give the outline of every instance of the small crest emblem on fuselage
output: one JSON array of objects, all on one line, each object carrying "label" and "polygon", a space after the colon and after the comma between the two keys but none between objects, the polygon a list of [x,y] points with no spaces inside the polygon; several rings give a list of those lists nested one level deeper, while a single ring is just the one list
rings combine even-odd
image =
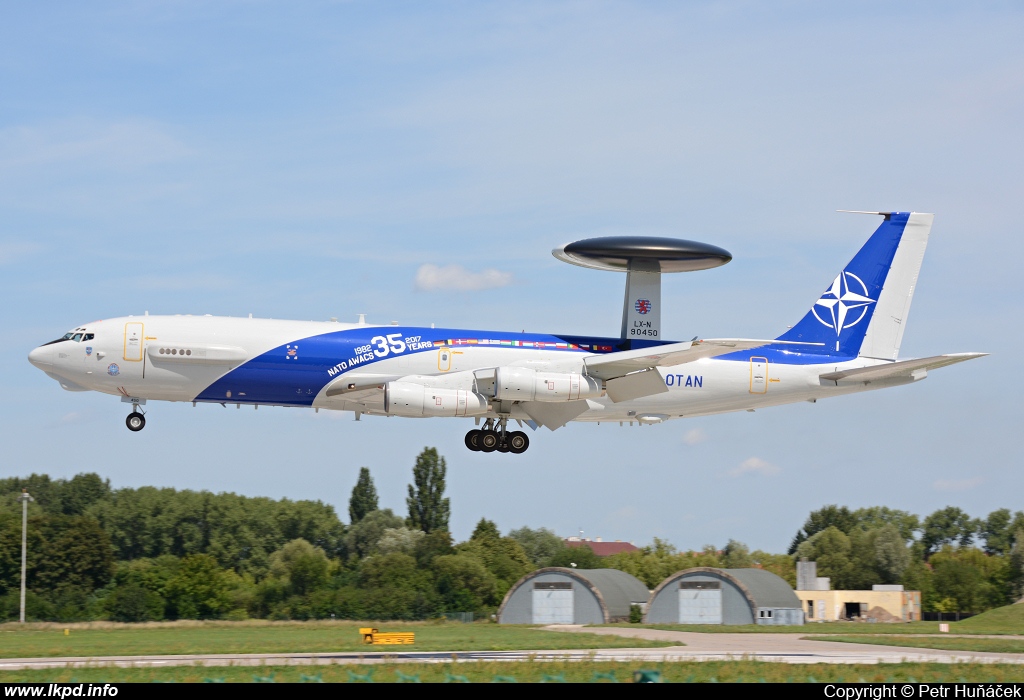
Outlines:
[{"label": "small crest emblem on fuselage", "polygon": [[88,345],[85,349],[85,353],[87,356],[91,356],[93,351],[93,348],[89,346]]},{"label": "small crest emblem on fuselage", "polygon": [[108,375],[115,376],[119,375],[120,371],[119,367],[116,363],[112,363],[108,366],[107,371]]},{"label": "small crest emblem on fuselage", "polygon": [[644,315],[650,312],[652,308],[652,304],[650,300],[646,299],[638,299],[635,303],[634,307],[637,313]]}]

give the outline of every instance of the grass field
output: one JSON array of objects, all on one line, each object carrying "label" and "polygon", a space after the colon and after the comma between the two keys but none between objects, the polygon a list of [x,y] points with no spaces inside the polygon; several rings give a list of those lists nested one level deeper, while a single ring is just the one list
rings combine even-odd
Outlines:
[{"label": "grass field", "polygon": [[[451,676],[460,676],[471,682],[515,681],[522,682],[631,682],[634,670],[657,670],[665,682],[962,682],[1024,682],[1024,666],[979,664],[919,664],[915,663],[864,665],[823,664],[805,665],[776,664],[750,661],[643,663],[591,662],[475,662],[455,664],[397,664],[302,667],[231,667],[135,669],[103,668],[0,672],[0,682],[255,682],[259,680],[278,682],[348,682],[360,682],[353,674],[363,676],[371,671],[373,683],[401,681],[398,673],[427,682],[459,681]],[[613,681],[606,674],[615,675]]]},{"label": "grass field", "polygon": [[[65,637],[63,625],[31,625],[27,630],[15,624],[0,625],[0,657],[111,656],[169,654],[261,653],[415,650],[429,651],[582,649],[616,647],[661,647],[670,643],[617,637],[541,631],[524,626],[504,626],[488,623],[352,623],[348,622],[280,623],[251,621],[238,623],[222,622],[176,624],[104,625],[67,625],[71,633]],[[416,645],[396,647],[362,645],[358,629],[366,624],[378,627],[383,631],[411,631],[416,633]]]},{"label": "grass field", "polygon": [[960,634],[1024,634],[1024,603],[1012,605],[993,609],[958,623],[951,623],[950,627],[951,631]]},{"label": "grass field", "polygon": [[[879,623],[826,622],[797,626],[747,625],[704,625],[648,624],[638,625],[622,623],[611,626],[636,627],[689,632],[718,633],[777,633],[862,635],[860,634],[883,635],[933,634],[939,632],[939,622]],[[959,622],[949,622],[950,634],[963,635],[981,634],[990,635],[1012,634],[1024,636],[1024,603],[994,609]]]},{"label": "grass field", "polygon": [[854,635],[823,636],[808,636],[803,639],[819,641],[846,642],[867,644],[949,650],[1024,654],[1024,639],[1008,639],[967,637],[961,636],[912,637],[893,635]]}]

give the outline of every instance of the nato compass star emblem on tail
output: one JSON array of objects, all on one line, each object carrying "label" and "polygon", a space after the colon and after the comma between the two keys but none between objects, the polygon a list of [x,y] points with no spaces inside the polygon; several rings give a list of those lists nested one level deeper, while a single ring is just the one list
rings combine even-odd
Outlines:
[{"label": "nato compass star emblem on tail", "polygon": [[[868,296],[866,286],[861,279],[851,272],[843,271],[835,279],[830,287],[815,304],[811,311],[822,324],[833,328],[838,336],[844,329],[852,327],[861,321],[867,313],[868,306],[876,301]],[[818,313],[821,306],[822,313]]]},{"label": "nato compass star emblem on tail", "polygon": [[286,347],[286,359],[294,360],[298,360],[298,345],[293,346],[288,344]]}]

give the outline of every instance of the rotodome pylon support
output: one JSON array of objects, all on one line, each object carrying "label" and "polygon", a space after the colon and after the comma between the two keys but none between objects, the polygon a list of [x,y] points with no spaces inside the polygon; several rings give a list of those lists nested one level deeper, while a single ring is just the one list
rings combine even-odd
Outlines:
[{"label": "rotodome pylon support", "polygon": [[586,239],[569,243],[551,252],[555,257],[565,262],[587,268],[627,273],[622,315],[621,338],[627,341],[662,341],[661,316],[661,277],[663,273],[686,272],[714,268],[728,263],[733,258],[728,251],[713,245],[681,239],[641,236],[615,236]]}]

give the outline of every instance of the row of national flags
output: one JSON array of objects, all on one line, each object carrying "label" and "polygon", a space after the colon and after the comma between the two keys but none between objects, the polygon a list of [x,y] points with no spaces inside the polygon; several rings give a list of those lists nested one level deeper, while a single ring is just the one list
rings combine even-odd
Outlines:
[{"label": "row of national flags", "polygon": [[599,352],[609,352],[613,350],[612,346],[581,344],[576,344],[565,342],[486,339],[447,339],[432,341],[435,347],[447,346],[451,347],[456,346],[474,345],[534,348],[560,350],[587,350]]}]

